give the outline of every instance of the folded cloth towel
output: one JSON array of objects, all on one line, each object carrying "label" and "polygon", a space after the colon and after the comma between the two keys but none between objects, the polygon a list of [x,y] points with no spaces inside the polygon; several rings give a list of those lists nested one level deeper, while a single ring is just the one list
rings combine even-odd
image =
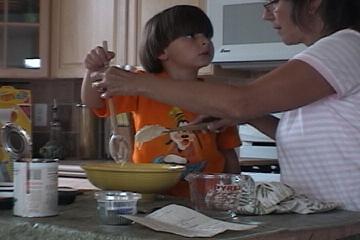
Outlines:
[{"label": "folded cloth towel", "polygon": [[241,199],[237,202],[235,201],[233,206],[231,208],[233,212],[237,214],[254,215],[263,215],[273,213],[286,213],[293,212],[301,214],[305,214],[329,211],[338,207],[338,205],[334,203],[324,202],[314,199],[310,199],[304,195],[297,195],[295,191],[290,187],[284,184],[277,182],[266,182],[262,183],[256,183],[255,188],[253,192],[253,197],[251,201],[244,205]]},{"label": "folded cloth towel", "polygon": [[325,202],[315,199],[309,199],[307,196],[303,195],[296,195],[290,199],[282,202],[278,205],[276,209],[276,213],[280,213],[293,212],[302,214],[306,214],[324,212],[332,210],[337,208],[338,204],[330,202]]}]

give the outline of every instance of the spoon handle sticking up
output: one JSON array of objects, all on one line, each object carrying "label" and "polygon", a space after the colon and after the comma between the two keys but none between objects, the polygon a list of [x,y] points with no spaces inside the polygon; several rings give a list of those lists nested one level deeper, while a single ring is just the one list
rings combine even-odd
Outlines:
[{"label": "spoon handle sticking up", "polygon": [[[115,110],[113,100],[114,99],[110,98],[108,100],[108,106],[110,114],[111,127],[113,132],[114,133],[112,134],[117,133],[117,123]],[[107,41],[103,41],[102,43],[104,51],[107,52],[108,50],[108,45]],[[107,68],[109,67],[109,63],[106,63],[105,68]]]},{"label": "spoon handle sticking up", "polygon": [[113,134],[118,134],[118,126],[116,116],[113,100],[111,97],[109,100],[108,98],[108,105],[110,116],[110,121]]},{"label": "spoon handle sticking up", "polygon": [[[115,109],[114,105],[113,100],[112,98],[109,98],[107,103],[109,109],[111,126],[112,130],[112,134],[109,143],[109,151],[111,156],[116,163],[119,163],[124,164],[128,159],[129,149],[129,145],[126,139],[119,133]],[[108,49],[107,41],[103,41],[103,48],[106,53]],[[109,66],[108,62],[105,66],[105,68],[109,67]]]}]

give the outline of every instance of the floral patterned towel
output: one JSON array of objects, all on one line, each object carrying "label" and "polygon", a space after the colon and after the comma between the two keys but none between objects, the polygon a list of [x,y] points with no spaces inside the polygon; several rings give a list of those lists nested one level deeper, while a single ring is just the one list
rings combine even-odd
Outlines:
[{"label": "floral patterned towel", "polygon": [[297,195],[294,190],[290,187],[284,184],[277,182],[265,182],[263,183],[256,183],[255,188],[253,192],[253,198],[245,204],[238,204],[234,203],[232,210],[233,212],[238,214],[255,215],[263,215],[273,213],[287,213],[292,212],[302,214],[306,214],[322,212],[332,210],[338,207],[337,203],[323,202],[315,199],[311,199],[304,195]]}]

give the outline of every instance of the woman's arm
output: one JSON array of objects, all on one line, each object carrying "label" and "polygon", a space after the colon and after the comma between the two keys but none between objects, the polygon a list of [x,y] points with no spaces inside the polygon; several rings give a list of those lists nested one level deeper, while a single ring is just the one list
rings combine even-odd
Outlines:
[{"label": "woman's arm", "polygon": [[159,79],[150,74],[135,74],[112,68],[107,71],[104,80],[94,85],[95,87],[108,89],[102,97],[109,97],[113,95],[143,95],[166,103],[175,105],[197,113],[210,115],[216,117],[232,119],[236,119],[240,122],[244,122],[270,113],[283,111],[297,108],[315,101],[335,93],[334,89],[330,85],[316,70],[306,63],[299,60],[291,60],[282,66],[247,84],[240,86],[235,86],[217,83],[186,81],[176,81],[169,79]]},{"label": "woman's arm", "polygon": [[249,120],[248,122],[246,123],[251,125],[267,136],[273,139],[275,139],[276,135],[276,130],[279,122],[279,118],[276,117],[271,115],[266,115],[268,116],[265,116]]}]

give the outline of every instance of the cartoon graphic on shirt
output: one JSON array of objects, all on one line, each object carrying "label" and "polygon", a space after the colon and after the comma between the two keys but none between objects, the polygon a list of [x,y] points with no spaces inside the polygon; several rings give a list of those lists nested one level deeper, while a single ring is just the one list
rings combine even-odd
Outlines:
[{"label": "cartoon graphic on shirt", "polygon": [[[169,147],[166,155],[157,157],[153,162],[162,163],[173,163],[177,164],[186,165],[186,168],[183,174],[183,178],[184,177],[191,172],[202,172],[206,165],[205,159],[202,159],[201,150],[202,146],[198,138],[194,132],[188,131],[178,131],[176,132],[171,132],[169,135],[170,140],[166,143]],[[177,127],[188,125],[190,121],[187,121],[183,112],[179,107],[175,107],[168,113],[176,122]]]}]

